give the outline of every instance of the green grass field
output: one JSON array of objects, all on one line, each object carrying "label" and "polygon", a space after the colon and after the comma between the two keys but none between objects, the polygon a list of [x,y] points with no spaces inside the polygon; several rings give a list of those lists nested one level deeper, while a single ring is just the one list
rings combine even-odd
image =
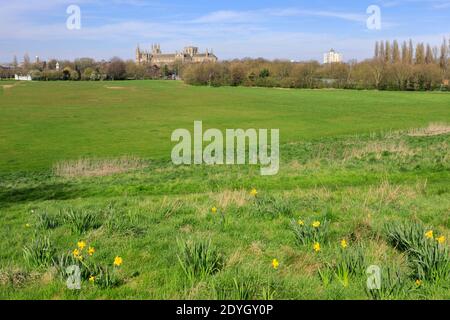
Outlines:
[{"label": "green grass field", "polygon": [[[450,94],[441,93],[191,87],[179,82],[149,81],[117,82],[41,82],[19,83],[0,81],[0,298],[13,299],[450,299],[450,271],[448,247],[450,232]],[[172,131],[178,128],[193,130],[193,120],[201,120],[207,128],[279,128],[282,143],[280,172],[277,176],[263,177],[255,166],[174,166],[170,161]],[[382,270],[381,290],[366,290],[366,267],[377,264]],[[67,289],[65,269],[72,264],[81,268],[81,290]],[[79,241],[86,242],[86,247],[73,255]],[[116,256],[123,258],[121,266],[112,265]],[[254,187],[258,193],[255,197],[249,193]],[[89,256],[88,247],[96,248]]]}]

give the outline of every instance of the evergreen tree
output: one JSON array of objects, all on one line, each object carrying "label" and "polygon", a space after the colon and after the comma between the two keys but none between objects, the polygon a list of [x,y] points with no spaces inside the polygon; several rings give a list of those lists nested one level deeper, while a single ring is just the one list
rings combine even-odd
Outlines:
[{"label": "evergreen tree", "polygon": [[378,41],[376,41],[375,45],[374,58],[376,59],[380,58],[379,57],[380,46]]},{"label": "evergreen tree", "polygon": [[384,57],[385,62],[390,62],[392,58],[392,52],[391,45],[389,41],[386,41],[385,50],[385,59]]},{"label": "evergreen tree", "polygon": [[397,63],[400,62],[401,58],[400,54],[400,50],[399,45],[397,40],[394,40],[393,44],[392,53],[392,59],[393,63]]},{"label": "evergreen tree", "polygon": [[442,46],[441,44],[439,63],[441,68],[445,71],[447,70],[448,66],[448,57],[449,47],[448,47],[446,38],[444,38],[443,41]]},{"label": "evergreen tree", "polygon": [[402,62],[405,63],[409,63],[409,53],[408,46],[405,40],[402,44]]},{"label": "evergreen tree", "polygon": [[408,63],[411,64],[413,63],[414,51],[413,41],[410,38],[409,42],[409,46],[408,48],[409,54],[409,58]]},{"label": "evergreen tree", "polygon": [[383,40],[380,44],[379,51],[379,59],[384,59],[385,55],[385,49]]},{"label": "evergreen tree", "polygon": [[425,48],[423,43],[418,43],[416,47],[415,59],[415,63],[420,65],[425,63]]},{"label": "evergreen tree", "polygon": [[430,64],[434,63],[434,58],[433,51],[430,45],[431,44],[427,44],[426,48],[425,61],[426,64]]}]

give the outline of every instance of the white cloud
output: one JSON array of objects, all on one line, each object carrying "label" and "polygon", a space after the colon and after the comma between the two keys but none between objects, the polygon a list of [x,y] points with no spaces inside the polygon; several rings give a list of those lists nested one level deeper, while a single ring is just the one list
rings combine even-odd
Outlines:
[{"label": "white cloud", "polygon": [[[138,20],[120,19],[103,16],[99,19],[85,16],[87,21],[80,30],[70,31],[65,28],[65,6],[72,3],[85,4],[90,3],[99,6],[111,6],[111,1],[75,0],[35,0],[0,3],[0,40],[3,54],[9,56],[0,56],[0,60],[6,61],[11,59],[13,54],[20,56],[27,50],[32,56],[70,58],[90,55],[96,58],[108,58],[116,55],[126,58],[133,58],[134,46],[138,43],[147,46],[153,42],[160,42],[164,51],[180,50],[185,45],[195,44],[202,48],[213,48],[220,58],[249,57],[258,57],[296,59],[320,59],[323,52],[332,47],[343,53],[346,59],[367,57],[371,55],[374,41],[388,37],[385,33],[369,32],[365,29],[366,16],[364,11],[360,13],[326,10],[307,10],[295,8],[272,8],[244,11],[222,10],[212,12],[196,18],[186,18],[176,21],[168,18],[162,22],[151,22],[144,19]],[[281,30],[273,27],[280,21],[284,23],[291,17],[311,17],[321,21],[325,19],[334,19],[350,25],[351,34],[341,34],[335,30],[319,31],[310,28],[308,32],[300,32],[285,27]],[[159,6],[158,2],[135,0],[114,0],[117,6],[131,5],[139,8],[145,6]],[[439,34],[434,36],[423,36],[438,44],[443,35]],[[42,23],[42,18],[47,15],[58,16],[50,22]],[[394,25],[383,18],[383,31]],[[450,1],[432,1],[442,5]],[[409,33],[408,37],[421,38]]]}]

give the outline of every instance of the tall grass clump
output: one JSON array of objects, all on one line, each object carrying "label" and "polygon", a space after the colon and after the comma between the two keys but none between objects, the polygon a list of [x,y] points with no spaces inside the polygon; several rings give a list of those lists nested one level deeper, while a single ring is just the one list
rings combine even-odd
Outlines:
[{"label": "tall grass clump", "polygon": [[407,255],[409,263],[413,272],[412,276],[419,280],[426,280],[437,283],[448,279],[450,275],[450,258],[448,246],[445,243],[445,237],[441,237],[435,238],[433,230],[429,230],[419,223],[416,222],[412,223],[401,223],[389,224],[385,226],[386,237],[391,244],[399,250],[404,251]]},{"label": "tall grass clump", "polygon": [[47,212],[42,212],[37,214],[37,227],[44,230],[49,230],[54,229],[61,225],[62,220],[61,222],[60,216],[55,214],[51,214]]},{"label": "tall grass clump", "polygon": [[364,249],[361,245],[353,248],[347,249],[343,249],[341,255],[336,263],[334,267],[335,272],[335,276],[341,283],[345,287],[349,286],[349,280],[351,276],[360,276],[365,273],[366,267],[366,261]]},{"label": "tall grass clump", "polygon": [[407,251],[413,248],[417,248],[422,247],[425,243],[426,238],[424,236],[426,229],[424,225],[419,222],[413,222],[405,223],[397,222],[395,223],[387,223],[385,226],[385,232],[388,242],[395,248],[401,251]]},{"label": "tall grass clump", "polygon": [[296,241],[299,245],[307,245],[315,242],[322,243],[326,241],[329,231],[329,222],[325,219],[324,221],[302,220],[297,220],[299,221],[292,220],[291,225],[291,229],[295,237]]},{"label": "tall grass clump", "polygon": [[224,259],[222,254],[218,252],[216,248],[211,243],[211,241],[201,241],[197,242],[191,241],[180,241],[179,239],[178,244],[179,249],[178,260],[180,265],[185,275],[189,281],[193,282],[197,279],[203,279],[220,271],[224,265]]},{"label": "tall grass clump", "polygon": [[45,237],[39,237],[32,240],[30,244],[24,246],[23,251],[23,255],[26,262],[30,267],[34,267],[38,268],[43,267],[47,267],[51,265],[56,251],[53,245],[48,237],[44,236]]},{"label": "tall grass clump", "polygon": [[260,197],[256,197],[254,205],[257,214],[262,215],[268,215],[272,217],[276,217],[281,215],[286,216],[292,216],[295,209],[294,205],[291,200],[280,197],[270,196],[262,196]]},{"label": "tall grass clump", "polygon": [[409,259],[413,267],[414,276],[416,279],[432,281],[436,283],[445,282],[450,277],[450,261],[448,248],[440,244],[436,241],[426,241],[424,246],[417,248],[411,248],[409,251]]},{"label": "tall grass clump", "polygon": [[409,292],[410,288],[400,272],[396,266],[392,266],[388,265],[387,267],[381,269],[381,272],[378,287],[377,289],[375,283],[371,288],[368,283],[365,283],[365,292],[369,299],[376,300],[389,300],[402,299],[406,298]]},{"label": "tall grass clump", "polygon": [[364,247],[360,245],[350,248],[341,248],[340,253],[336,261],[333,263],[326,262],[324,268],[320,268],[318,271],[319,276],[324,286],[327,286],[335,279],[345,287],[349,286],[351,277],[359,277],[363,275],[367,267]]},{"label": "tall grass clump", "polygon": [[86,282],[88,281],[103,289],[111,288],[119,286],[122,282],[117,273],[115,268],[111,268],[110,266],[100,263],[88,255],[81,255],[76,257],[73,253],[63,253],[56,259],[54,259],[53,264],[62,280],[65,282],[72,272],[71,267],[75,266],[79,268],[80,272],[80,280]]},{"label": "tall grass clump", "polygon": [[212,283],[213,295],[214,299],[219,300],[242,300],[246,301],[259,299],[264,300],[275,300],[276,292],[274,284],[270,280],[266,282],[254,275],[250,274],[241,274],[232,278],[233,279],[228,278],[219,280]]},{"label": "tall grass clump", "polygon": [[99,215],[93,212],[84,210],[77,210],[70,209],[65,212],[64,216],[64,220],[70,227],[73,233],[77,234],[81,234],[92,229],[98,229],[102,224]]},{"label": "tall grass clump", "polygon": [[109,210],[108,214],[105,220],[104,226],[109,233],[114,234],[118,233],[129,236],[135,236],[143,234],[145,231],[145,227],[143,227],[142,219],[139,215],[131,213],[120,212],[113,210]]}]

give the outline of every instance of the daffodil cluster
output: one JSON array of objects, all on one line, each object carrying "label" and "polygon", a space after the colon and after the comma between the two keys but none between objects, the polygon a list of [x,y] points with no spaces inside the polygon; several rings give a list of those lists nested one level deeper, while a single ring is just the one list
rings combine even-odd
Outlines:
[{"label": "daffodil cluster", "polygon": [[298,243],[302,245],[314,244],[319,244],[319,246],[316,245],[314,251],[316,252],[320,252],[320,243],[325,241],[326,236],[328,231],[328,223],[326,220],[322,221],[316,219],[312,220],[306,220],[301,218],[296,221],[292,221],[292,229],[296,237]]}]

